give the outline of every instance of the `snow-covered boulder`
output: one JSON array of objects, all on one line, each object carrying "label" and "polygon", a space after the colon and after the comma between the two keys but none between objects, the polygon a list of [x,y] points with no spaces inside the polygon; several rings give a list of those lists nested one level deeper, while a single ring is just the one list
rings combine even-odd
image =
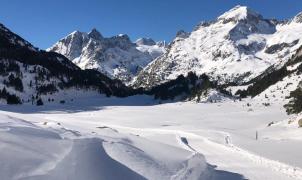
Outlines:
[{"label": "snow-covered boulder", "polygon": [[299,127],[302,127],[302,119],[299,119],[298,122]]}]

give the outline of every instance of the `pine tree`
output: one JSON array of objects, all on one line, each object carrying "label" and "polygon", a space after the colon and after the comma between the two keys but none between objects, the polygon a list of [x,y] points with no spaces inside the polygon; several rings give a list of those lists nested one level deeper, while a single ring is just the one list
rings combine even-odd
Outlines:
[{"label": "pine tree", "polygon": [[36,103],[37,106],[41,106],[44,105],[44,104],[41,98],[39,98]]}]

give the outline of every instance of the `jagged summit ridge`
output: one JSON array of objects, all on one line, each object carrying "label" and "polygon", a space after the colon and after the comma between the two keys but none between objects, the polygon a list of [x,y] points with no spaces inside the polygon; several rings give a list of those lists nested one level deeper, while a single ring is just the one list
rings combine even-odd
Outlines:
[{"label": "jagged summit ridge", "polygon": [[104,38],[103,37],[101,33],[95,28],[93,28],[88,34],[89,37],[92,38],[100,40]]},{"label": "jagged summit ridge", "polygon": [[134,42],[138,45],[148,45],[153,46],[151,45],[156,45],[156,42],[151,38],[140,38],[138,39]]},{"label": "jagged summit ridge", "polygon": [[30,50],[33,51],[38,51],[38,48],[34,47],[33,45],[16,34],[15,34],[12,32],[6,27],[2,24],[0,22],[0,47],[2,47],[6,48],[8,46],[12,46],[16,47],[18,46],[25,47]]},{"label": "jagged summit ridge", "polygon": [[298,13],[292,20],[292,22],[298,23],[302,23],[302,12]]},{"label": "jagged summit ridge", "polygon": [[258,13],[244,6],[237,6],[219,16],[216,20],[200,23],[192,32],[186,33],[181,31],[168,47],[166,53],[156,59],[143,70],[139,74],[136,78],[134,85],[139,86],[149,87],[174,79],[180,75],[185,75],[191,71],[200,74],[206,73],[212,79],[217,80],[220,84],[231,83],[236,83],[240,84],[248,81],[262,73],[268,68],[272,66],[277,68],[287,61],[297,50],[302,44],[302,23],[295,23],[299,21],[299,14],[295,17],[293,22],[284,23],[281,21],[266,19]]},{"label": "jagged summit ridge", "polygon": [[263,19],[262,15],[252,10],[246,6],[236,5],[238,6],[236,6],[230,10],[226,12],[217,18],[219,19],[217,20],[231,21],[238,22],[236,21],[244,20],[259,19]]},{"label": "jagged summit ridge", "polygon": [[[45,52],[44,50],[40,50],[21,37],[11,31],[3,25],[0,25],[0,76],[1,80],[0,85],[0,97],[1,105],[6,99],[7,104],[15,104],[28,103],[40,105],[43,105],[43,102],[53,102],[59,99],[63,100],[68,97],[76,97],[78,92],[83,94],[87,93],[113,95],[128,92],[127,88],[119,81],[111,80],[100,72],[88,70],[82,70],[68,59],[62,55],[54,52]],[[81,43],[83,39],[80,38],[83,34],[77,31],[73,33],[66,39],[61,42],[70,42],[75,40]],[[75,51],[72,51],[70,56],[74,55]],[[70,44],[73,46],[76,44]]]},{"label": "jagged summit ridge", "polygon": [[82,69],[95,69],[105,74],[113,79],[117,78],[128,84],[136,74],[155,58],[161,55],[165,51],[165,47],[155,43],[152,39],[142,38],[135,43],[132,42],[129,36],[125,34],[121,34],[111,37],[103,37],[99,31],[94,28],[89,33],[76,31],[62,39],[50,48],[46,50],[56,52],[62,54],[68,58]]}]

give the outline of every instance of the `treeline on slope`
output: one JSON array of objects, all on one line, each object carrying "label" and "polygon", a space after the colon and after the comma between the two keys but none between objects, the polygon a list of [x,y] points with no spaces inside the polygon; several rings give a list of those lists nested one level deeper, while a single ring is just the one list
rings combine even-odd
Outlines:
[{"label": "treeline on slope", "polygon": [[[290,94],[287,98],[290,99],[288,103],[289,104],[284,105],[285,109],[286,107],[286,112],[289,114],[296,114],[302,112],[302,89],[301,84],[302,86],[302,81],[301,81],[298,86],[296,90],[292,91]],[[294,64],[295,64],[299,62],[302,62],[302,56],[298,56],[289,63]],[[301,74],[302,72],[302,64],[298,66],[297,70],[297,74]],[[298,52],[302,50],[302,46],[298,51]]]},{"label": "treeline on slope", "polygon": [[16,62],[10,61],[6,61],[2,60],[1,62],[0,60],[0,75],[4,77],[7,76],[9,77],[6,79],[4,79],[3,84],[7,86],[8,87],[12,87],[16,90],[22,92],[24,88],[23,85],[21,78],[22,78],[22,73],[19,66]]},{"label": "treeline on slope", "polygon": [[0,91],[0,99],[5,99],[7,102],[7,104],[22,104],[21,100],[20,99],[20,98],[13,94],[11,94],[8,92],[7,91],[5,87],[1,90]]},{"label": "treeline on slope", "polygon": [[299,86],[297,89],[291,92],[289,97],[286,98],[290,98],[290,102],[289,100],[288,104],[284,105],[285,109],[286,107],[286,112],[289,114],[296,114],[302,112],[302,90]]},{"label": "treeline on slope", "polygon": [[139,94],[144,94],[153,95],[155,99],[164,100],[175,100],[176,98],[185,99],[192,99],[196,98],[197,101],[200,101],[201,96],[206,94],[207,93],[209,89],[216,89],[225,94],[230,95],[231,95],[229,92],[219,87],[216,82],[212,82],[207,75],[203,74],[199,76],[192,72],[189,72],[187,76],[179,75],[175,80],[171,80],[156,86],[152,87],[152,88],[147,90],[143,90],[142,88],[135,90]]},{"label": "treeline on slope", "polygon": [[[20,74],[20,68],[18,64],[13,62],[19,62],[27,65],[40,66],[48,70],[48,72],[42,71],[39,72],[41,77],[46,75],[47,79],[54,77],[60,80],[60,88],[68,88],[72,87],[83,88],[92,88],[97,89],[100,93],[104,93],[108,96],[115,95],[113,96],[124,97],[133,94],[133,91],[118,80],[112,80],[96,70],[82,70],[75,65],[62,55],[52,52],[48,52],[35,48],[30,44],[19,36],[13,33],[0,24],[0,62],[9,60],[13,63],[10,63],[6,66],[0,67],[0,72],[4,74],[13,71]],[[21,92],[23,91],[22,80],[21,81],[22,76],[17,76],[10,74],[8,80],[3,83],[8,86],[13,86],[17,90]],[[49,91],[55,91],[55,88],[50,85],[46,87],[38,87],[37,89],[41,94]]]},{"label": "treeline on slope", "polygon": [[273,67],[272,67],[268,69],[262,74],[248,82],[241,85],[245,85],[252,84],[245,90],[238,90],[235,94],[235,95],[239,95],[241,98],[245,98],[248,96],[254,97],[258,95],[264,91],[272,85],[273,85],[288,75],[292,73],[292,71],[288,71],[285,65],[283,67],[277,70],[273,70]]},{"label": "treeline on slope", "polygon": [[245,85],[252,84],[245,90],[238,90],[235,95],[239,95],[242,98],[249,96],[255,97],[272,85],[276,84],[277,82],[282,80],[285,77],[295,72],[300,73],[302,73],[302,64],[299,65],[296,70],[288,70],[287,67],[297,64],[301,62],[302,62],[302,56],[300,55],[302,51],[302,46],[297,50],[296,54],[291,57],[289,61],[284,64],[281,68],[277,69],[276,68],[272,66],[270,67],[263,73],[250,81],[243,84],[241,85]]},{"label": "treeline on slope", "polygon": [[[239,95],[242,98],[249,96],[255,97],[264,91],[272,85],[276,84],[279,80],[280,81],[287,76],[291,75],[293,73],[297,73],[298,75],[302,73],[302,64],[301,64],[294,70],[288,70],[287,66],[288,67],[302,62],[302,56],[299,55],[302,50],[302,47],[300,47],[296,54],[281,68],[276,70],[272,67],[266,70],[263,74],[244,84],[242,85],[252,84],[245,90],[238,90],[235,95]],[[294,114],[302,112],[302,82],[301,80],[300,84],[296,90],[292,91],[288,97],[285,98],[290,99],[288,103],[283,106],[286,108],[286,112],[289,114]]]},{"label": "treeline on slope", "polygon": [[[74,87],[87,88],[91,87],[98,88],[100,93],[104,93],[108,96],[112,96],[111,95],[123,97],[128,95],[128,88],[121,83],[121,82],[117,80],[113,80],[95,70],[82,70],[70,63],[68,59],[61,55],[51,52],[39,51],[37,52],[33,51],[29,51],[26,49],[20,49],[16,50],[10,49],[0,49],[0,59],[13,59],[22,63],[30,65],[39,65],[49,70],[50,74],[47,74],[48,77],[55,77],[61,80],[62,84],[61,87],[64,88]],[[61,62],[56,58],[59,58],[63,61]],[[67,81],[63,80],[67,78]]]}]

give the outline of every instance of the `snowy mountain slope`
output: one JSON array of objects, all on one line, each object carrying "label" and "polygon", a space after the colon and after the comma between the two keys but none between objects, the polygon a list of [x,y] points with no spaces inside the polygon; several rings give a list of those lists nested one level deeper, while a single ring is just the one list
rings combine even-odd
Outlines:
[{"label": "snowy mountain slope", "polygon": [[141,71],[134,82],[134,86],[150,87],[176,77],[181,74],[186,74],[191,71],[201,74],[205,73],[215,80],[222,84],[231,82],[239,84],[246,82],[257,76],[271,66],[281,67],[296,51],[302,44],[301,38],[302,28],[302,24],[299,20],[300,14],[289,21],[280,21],[265,19],[259,14],[244,6],[237,6],[218,17],[216,20],[209,22],[204,22],[199,25],[190,33],[180,32],[169,46],[166,53],[159,57],[148,65],[145,69]]},{"label": "snowy mountain slope", "polygon": [[152,57],[154,59],[158,57],[164,53],[165,51],[166,46],[166,42],[164,41],[155,42],[153,39],[149,38],[140,38],[136,40],[135,44],[138,46],[135,48],[142,52],[150,54]]},{"label": "snowy mountain slope", "polygon": [[89,94],[100,94],[123,96],[128,95],[128,89],[119,81],[110,79],[99,72],[92,70],[82,70],[62,55],[52,52],[46,52],[34,47],[28,42],[12,32],[3,25],[1,23],[0,28],[0,95],[1,103],[15,104],[24,103],[31,103],[36,104],[40,99],[44,102],[56,102],[64,100],[64,95],[68,90],[71,94],[65,97],[72,97],[72,92],[75,98],[77,94],[83,94],[83,90]]},{"label": "snowy mountain slope", "polygon": [[12,32],[2,24],[0,22],[0,37],[1,35],[0,44],[1,48],[5,48],[9,46],[10,47],[22,47],[32,51],[38,51],[38,49],[36,48],[31,44],[27,41],[23,39],[19,36],[15,34]]},{"label": "snowy mountain slope", "polygon": [[48,49],[48,50],[62,54],[68,58],[82,69],[96,69],[110,77],[119,79],[127,83],[131,81],[133,76],[134,76],[151,61],[165,52],[165,46],[161,43],[155,43],[151,38],[142,38],[137,40],[136,43],[132,43],[127,35],[122,34],[108,38],[104,38],[95,28],[91,32],[87,33],[76,31],[65,37]]},{"label": "snowy mountain slope", "polygon": [[235,86],[231,85],[226,87],[227,91],[234,95],[240,96],[241,98],[245,98],[249,96],[260,101],[267,106],[273,103],[278,103],[285,106],[288,113],[298,113],[302,110],[298,104],[302,101],[301,97],[302,97],[300,92],[301,88],[302,58],[301,54],[302,48],[301,46],[297,51],[286,63],[281,66],[277,67],[272,66],[255,78],[254,78],[241,86]]}]

